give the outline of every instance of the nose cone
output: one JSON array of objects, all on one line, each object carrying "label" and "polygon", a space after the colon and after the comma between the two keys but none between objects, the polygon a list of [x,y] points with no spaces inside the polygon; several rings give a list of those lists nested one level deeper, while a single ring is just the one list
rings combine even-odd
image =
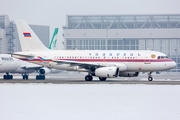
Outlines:
[{"label": "nose cone", "polygon": [[170,66],[171,66],[172,69],[176,67],[177,63],[176,65],[176,62],[173,61]]}]

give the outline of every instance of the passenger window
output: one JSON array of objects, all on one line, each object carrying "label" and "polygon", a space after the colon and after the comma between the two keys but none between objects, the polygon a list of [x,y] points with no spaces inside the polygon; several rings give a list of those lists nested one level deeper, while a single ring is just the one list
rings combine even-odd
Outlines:
[{"label": "passenger window", "polygon": [[158,56],[158,59],[160,59],[160,56]]}]

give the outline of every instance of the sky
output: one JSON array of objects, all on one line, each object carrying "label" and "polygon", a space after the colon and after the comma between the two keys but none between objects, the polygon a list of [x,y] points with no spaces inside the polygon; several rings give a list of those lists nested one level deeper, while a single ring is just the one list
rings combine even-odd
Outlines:
[{"label": "sky", "polygon": [[0,14],[7,14],[11,20],[24,19],[28,24],[39,25],[45,25],[50,26],[50,39],[52,36],[53,32],[56,27],[57,27],[61,30],[59,30],[58,39],[63,40],[63,39],[62,35],[63,31],[62,27],[66,25],[66,16],[69,15],[108,15],[137,14],[180,14],[180,6],[179,8],[180,1],[178,0],[0,0]]}]

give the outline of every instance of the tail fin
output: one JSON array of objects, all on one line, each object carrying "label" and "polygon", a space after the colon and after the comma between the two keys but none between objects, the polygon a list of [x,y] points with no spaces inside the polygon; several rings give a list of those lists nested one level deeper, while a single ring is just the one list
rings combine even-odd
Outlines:
[{"label": "tail fin", "polygon": [[48,48],[51,49],[56,49],[57,38],[58,28],[55,28],[53,36],[50,44]]},{"label": "tail fin", "polygon": [[14,23],[16,23],[16,25],[20,41],[21,47],[23,52],[28,51],[44,50],[50,50],[48,49],[47,49],[41,41],[36,35],[26,22],[23,20],[18,20]]}]

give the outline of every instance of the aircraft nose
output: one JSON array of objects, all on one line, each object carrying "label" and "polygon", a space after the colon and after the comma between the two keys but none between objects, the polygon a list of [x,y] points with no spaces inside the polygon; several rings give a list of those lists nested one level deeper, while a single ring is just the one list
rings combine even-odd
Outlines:
[{"label": "aircraft nose", "polygon": [[171,65],[172,68],[175,68],[177,64],[175,64],[177,63],[173,61]]}]

